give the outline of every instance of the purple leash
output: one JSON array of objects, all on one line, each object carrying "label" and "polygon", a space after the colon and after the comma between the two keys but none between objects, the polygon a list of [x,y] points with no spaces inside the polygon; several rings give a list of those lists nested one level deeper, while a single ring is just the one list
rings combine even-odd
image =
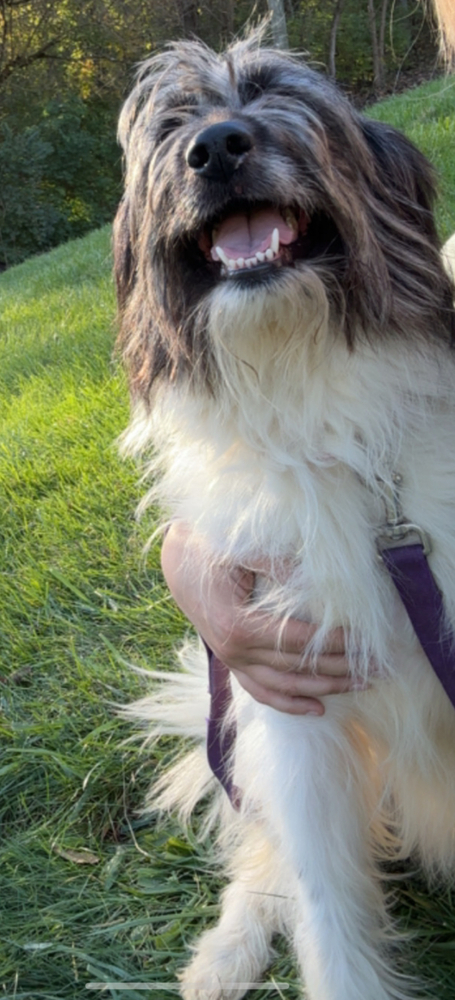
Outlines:
[{"label": "purple leash", "polygon": [[210,768],[225,790],[234,809],[238,810],[241,802],[241,792],[234,784],[232,778],[233,757],[236,738],[236,727],[235,720],[229,723],[226,722],[226,715],[232,700],[232,694],[229,668],[219,660],[203,640],[208,654],[209,674],[210,714],[207,723],[207,756]]}]

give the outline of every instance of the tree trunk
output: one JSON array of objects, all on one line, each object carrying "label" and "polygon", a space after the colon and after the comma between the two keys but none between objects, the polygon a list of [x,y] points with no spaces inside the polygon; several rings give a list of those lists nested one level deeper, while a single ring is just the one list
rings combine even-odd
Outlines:
[{"label": "tree trunk", "polygon": [[197,0],[178,0],[177,7],[179,13],[180,19],[185,35],[196,35],[198,26],[198,7]]},{"label": "tree trunk", "polygon": [[271,23],[274,45],[283,49],[289,49],[289,45],[286,22],[283,4],[283,0],[267,0],[269,9],[271,16]]},{"label": "tree trunk", "polygon": [[328,63],[328,69],[329,77],[334,80],[336,79],[336,49],[337,35],[340,21],[345,2],[345,0],[336,0],[332,21],[330,33],[330,39]]},{"label": "tree trunk", "polygon": [[376,13],[374,0],[368,0],[368,16],[370,25],[370,29],[373,63],[373,85],[375,94],[380,94],[383,86],[383,66],[381,62],[376,21]]},{"label": "tree trunk", "polygon": [[222,15],[222,26],[223,36],[230,41],[234,33],[234,7],[233,0],[227,0],[221,5]]},{"label": "tree trunk", "polygon": [[389,4],[389,0],[382,0],[381,14],[379,36],[379,56],[381,68],[382,83],[384,83],[385,67],[386,63],[385,52],[385,41],[387,22],[387,16]]}]

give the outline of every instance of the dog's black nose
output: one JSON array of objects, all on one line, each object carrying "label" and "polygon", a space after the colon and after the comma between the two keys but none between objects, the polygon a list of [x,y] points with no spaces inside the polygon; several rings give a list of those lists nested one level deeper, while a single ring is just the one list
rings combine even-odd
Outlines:
[{"label": "dog's black nose", "polygon": [[238,168],[254,145],[253,137],[246,125],[237,121],[225,121],[208,127],[197,135],[188,148],[186,154],[187,165],[196,173],[210,180],[225,181],[229,179]]}]

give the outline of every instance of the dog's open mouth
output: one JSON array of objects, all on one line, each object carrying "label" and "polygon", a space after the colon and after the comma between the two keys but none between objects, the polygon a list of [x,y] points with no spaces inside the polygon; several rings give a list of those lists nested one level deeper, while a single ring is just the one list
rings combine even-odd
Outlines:
[{"label": "dog's open mouth", "polygon": [[206,228],[198,243],[208,260],[219,263],[221,276],[230,277],[250,273],[258,269],[262,272],[272,266],[292,263],[298,253],[298,249],[307,231],[309,221],[307,215],[302,211],[293,207],[280,208],[264,204],[253,206],[232,206],[230,211],[214,221],[212,225]]}]

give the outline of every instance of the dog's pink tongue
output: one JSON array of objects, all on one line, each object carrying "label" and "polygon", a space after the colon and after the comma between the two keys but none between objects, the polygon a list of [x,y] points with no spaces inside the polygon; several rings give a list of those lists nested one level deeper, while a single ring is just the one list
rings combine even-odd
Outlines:
[{"label": "dog's pink tongue", "polygon": [[280,212],[271,208],[265,208],[249,214],[240,213],[232,215],[222,222],[214,236],[214,244],[220,247],[229,258],[233,259],[254,257],[258,252],[265,252],[270,246],[273,230],[278,227],[280,244],[290,244],[296,237],[296,231],[285,222]]}]

